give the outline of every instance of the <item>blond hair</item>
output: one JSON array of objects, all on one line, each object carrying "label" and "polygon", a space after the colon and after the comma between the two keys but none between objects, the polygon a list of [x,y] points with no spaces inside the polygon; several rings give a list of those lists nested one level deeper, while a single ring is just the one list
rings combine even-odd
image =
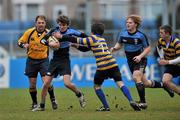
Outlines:
[{"label": "blond hair", "polygon": [[140,16],[135,14],[134,14],[127,16],[126,20],[131,19],[137,24],[137,28],[140,26],[142,21]]}]

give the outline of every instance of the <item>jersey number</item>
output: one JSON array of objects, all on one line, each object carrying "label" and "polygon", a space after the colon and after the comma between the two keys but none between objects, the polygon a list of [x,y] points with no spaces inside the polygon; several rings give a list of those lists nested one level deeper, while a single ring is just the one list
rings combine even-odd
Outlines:
[{"label": "jersey number", "polygon": [[[101,48],[103,53],[106,52],[110,53],[111,52],[107,49],[106,51],[104,48],[108,48],[107,45],[108,44],[101,44],[97,47]],[[104,45],[106,46],[103,46]]]}]

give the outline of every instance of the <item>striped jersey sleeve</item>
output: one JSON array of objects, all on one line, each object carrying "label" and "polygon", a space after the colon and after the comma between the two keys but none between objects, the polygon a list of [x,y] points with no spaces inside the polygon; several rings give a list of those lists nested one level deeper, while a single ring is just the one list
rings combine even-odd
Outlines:
[{"label": "striped jersey sleeve", "polygon": [[85,38],[77,38],[78,43],[83,45],[87,45],[91,50],[96,59],[97,69],[98,70],[106,70],[116,66],[118,66],[115,59],[109,51],[108,47],[107,46],[107,42],[106,44],[105,38],[104,38],[100,36],[92,35],[92,36]]}]

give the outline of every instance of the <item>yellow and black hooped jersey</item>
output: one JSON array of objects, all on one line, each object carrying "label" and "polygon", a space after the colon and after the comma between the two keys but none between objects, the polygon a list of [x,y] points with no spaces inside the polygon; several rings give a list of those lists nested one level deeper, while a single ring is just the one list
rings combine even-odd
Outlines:
[{"label": "yellow and black hooped jersey", "polygon": [[[180,39],[176,38],[172,36],[171,35],[171,39],[169,43],[165,43],[167,42],[163,39],[161,37],[158,41],[158,46],[161,50],[162,48],[164,52],[164,58],[167,60],[172,60],[178,58],[176,57],[180,57]],[[180,62],[179,64],[176,65],[180,66]]]},{"label": "yellow and black hooped jersey", "polygon": [[78,45],[79,44],[86,45],[90,48],[94,55],[96,59],[97,69],[98,70],[106,70],[112,68],[116,66],[118,66],[115,59],[109,51],[108,47],[107,46],[107,42],[106,44],[105,38],[101,37],[103,36],[96,35],[92,35],[92,36],[85,38],[77,38]]},{"label": "yellow and black hooped jersey", "polygon": [[44,45],[41,44],[40,41],[45,35],[46,33],[46,31],[49,31],[47,29],[42,33],[39,35],[38,36],[38,32],[37,32],[35,27],[34,27],[32,28],[31,28],[25,31],[24,33],[18,41],[19,42],[24,43],[22,44],[28,43],[29,45],[29,47],[27,51],[27,56],[33,59],[43,59],[48,57],[48,47]]}]

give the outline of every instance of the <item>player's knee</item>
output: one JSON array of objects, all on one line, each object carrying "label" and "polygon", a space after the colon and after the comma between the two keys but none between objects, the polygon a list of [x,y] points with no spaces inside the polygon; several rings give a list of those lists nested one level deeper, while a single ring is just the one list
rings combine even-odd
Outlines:
[{"label": "player's knee", "polygon": [[169,86],[167,85],[171,82],[167,80],[163,80],[163,85],[165,86]]},{"label": "player's knee", "polygon": [[30,92],[37,91],[36,86],[30,86],[29,90]]},{"label": "player's knee", "polygon": [[44,81],[43,86],[47,88],[49,88],[51,85],[49,81]]},{"label": "player's knee", "polygon": [[49,85],[48,88],[48,90],[53,90],[54,89],[53,85]]},{"label": "player's knee", "polygon": [[101,88],[101,86],[99,85],[94,85],[94,90],[102,89]]},{"label": "player's knee", "polygon": [[133,76],[133,80],[137,83],[141,82],[139,81],[141,80],[137,78],[139,77]]}]

